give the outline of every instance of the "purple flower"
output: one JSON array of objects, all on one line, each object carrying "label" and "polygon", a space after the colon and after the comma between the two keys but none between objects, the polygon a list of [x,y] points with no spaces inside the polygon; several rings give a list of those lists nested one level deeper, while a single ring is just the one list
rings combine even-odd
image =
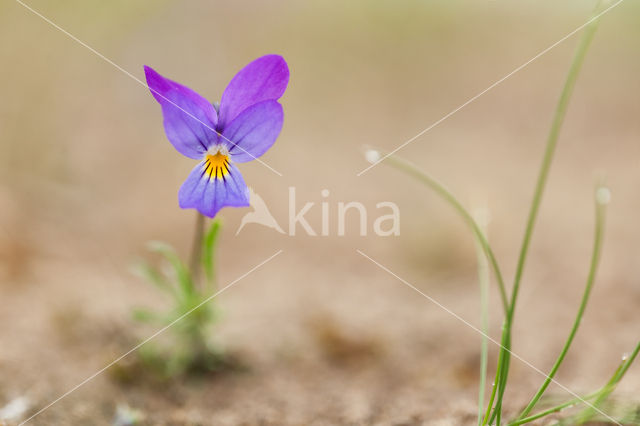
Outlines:
[{"label": "purple flower", "polygon": [[280,132],[283,122],[283,109],[277,100],[283,95],[289,81],[289,70],[284,59],[277,55],[266,55],[251,62],[235,75],[223,93],[219,107],[208,102],[205,98],[188,88],[164,77],[148,66],[144,67],[148,86],[152,94],[162,107],[165,132],[172,145],[183,155],[200,161],[190,174],[180,189],[178,195],[180,208],[194,208],[204,215],[214,217],[221,208],[226,206],[241,207],[249,206],[249,192],[241,174],[234,164],[247,162],[261,156],[272,146]]}]

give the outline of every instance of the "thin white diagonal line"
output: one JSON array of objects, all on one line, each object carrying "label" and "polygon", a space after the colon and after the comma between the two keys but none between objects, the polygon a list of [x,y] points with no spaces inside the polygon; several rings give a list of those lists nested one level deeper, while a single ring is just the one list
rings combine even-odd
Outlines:
[{"label": "thin white diagonal line", "polygon": [[[410,288],[415,291],[464,324],[489,340],[496,345],[508,352],[513,356],[538,373],[546,378],[550,378],[544,372],[512,351],[504,347],[501,343],[494,339],[472,324],[430,296],[426,294],[393,272],[389,269],[360,250],[356,249],[358,253],[397,279]],[[620,423],[596,407],[556,380],[551,377],[551,381],[583,403],[592,408],[611,421],[619,426],[623,426]]]},{"label": "thin white diagonal line", "polygon": [[146,83],[113,61],[67,31],[45,16],[20,0],[14,0],[18,3],[31,12],[39,17],[64,34],[96,55],[134,80],[144,87],[148,89],[162,98],[180,110],[184,113],[224,139],[269,169],[276,174],[282,177],[283,175],[260,159],[248,152],[240,146],[223,135],[219,132],[200,120],[192,114],[181,107],[154,89],[148,87]]},{"label": "thin white diagonal line", "polygon": [[42,408],[25,420],[21,422],[18,426],[22,426],[72,393],[135,351],[145,344],[159,335],[214,298],[219,295],[239,281],[246,277],[253,272],[270,261],[283,252],[283,250],[278,250],[277,252],[248,271],[212,295],[208,297],[200,303],[177,318],[138,344],[134,347],[99,370]]},{"label": "thin white diagonal line", "polygon": [[394,154],[455,114],[497,86],[541,57],[590,24],[622,3],[625,0],[618,0],[613,4],[594,16],[586,22],[575,29],[559,40],[548,47],[495,82],[485,89],[468,100],[403,143],[393,150],[377,160],[356,175],[360,176],[390,156]]}]

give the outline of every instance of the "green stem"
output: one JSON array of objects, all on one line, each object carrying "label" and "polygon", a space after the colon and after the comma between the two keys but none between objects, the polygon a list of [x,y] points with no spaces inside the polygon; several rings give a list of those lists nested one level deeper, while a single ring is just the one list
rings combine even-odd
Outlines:
[{"label": "green stem", "polygon": [[510,423],[509,426],[517,426],[531,422],[562,410],[573,405],[587,401],[596,398],[598,398],[593,405],[596,405],[607,397],[615,388],[624,376],[630,366],[634,361],[640,350],[640,341],[631,355],[622,361],[607,384],[596,391],[580,398],[574,398],[566,402],[543,411],[534,415],[524,418],[518,419]]},{"label": "green stem", "polygon": [[[606,205],[602,200],[598,199],[598,192],[596,192],[596,213],[594,243],[593,247],[589,272],[585,288],[579,308],[569,335],[560,353],[547,377],[537,392],[516,420],[522,419],[528,415],[535,406],[555,376],[567,353],[575,337],[583,317],[593,286],[600,257],[604,225],[604,220]],[[595,191],[608,191],[605,187],[600,187]]]},{"label": "green stem", "polygon": [[485,416],[482,423],[482,426],[485,426],[489,420],[489,416],[491,413],[490,409],[493,405],[496,396],[497,384],[498,379],[501,375],[502,361],[502,357],[504,356],[504,352],[500,350],[499,354],[498,363],[496,371],[494,380],[492,386],[492,390],[490,398],[487,407],[490,407],[486,411]]},{"label": "green stem", "polygon": [[[483,418],[485,391],[488,360],[488,344],[489,324],[489,303],[488,299],[489,285],[489,275],[490,271],[487,257],[484,253],[482,246],[476,240],[476,247],[478,270],[478,278],[480,289],[481,319],[483,335],[481,344],[480,377],[478,403],[478,425],[481,426]],[[486,233],[486,222],[482,228]]]},{"label": "green stem", "polygon": [[[472,216],[447,188],[439,182],[409,162],[394,155],[384,157],[384,162],[410,175],[425,184],[433,190],[459,213],[470,227],[476,239],[477,244],[479,244],[488,260],[495,274],[499,289],[505,315],[507,315],[509,310],[508,299],[502,274],[492,249],[487,240],[484,234]],[[496,394],[498,379],[500,377],[503,366],[501,361],[504,357],[502,350],[499,356],[499,366],[496,372],[496,379],[494,383],[488,407],[492,407]],[[487,410],[486,415],[481,425],[486,425],[491,410]]]},{"label": "green stem", "polygon": [[550,414],[558,412],[566,408],[584,401],[587,401],[597,396],[601,391],[600,390],[580,398],[575,398],[568,401],[562,404],[553,407],[531,416],[514,421],[509,423],[508,426],[516,426],[528,423],[544,417]]},{"label": "green stem", "polygon": [[598,407],[609,397],[625,374],[640,352],[640,342],[639,342],[630,356],[623,360],[621,367],[616,372],[609,382],[601,391],[592,405],[584,409],[578,416],[576,424],[581,424],[591,419],[595,412],[594,407]]},{"label": "green stem", "polygon": [[204,233],[205,217],[197,211],[196,213],[196,218],[195,227],[190,258],[190,270],[192,281],[194,286],[198,285],[201,260],[202,246],[202,242]]},{"label": "green stem", "polygon": [[627,356],[624,362],[623,366],[617,374],[613,379],[613,384],[617,384],[623,377],[640,352],[640,341],[638,343],[632,352],[631,355]]},{"label": "green stem", "polygon": [[[502,351],[510,350],[511,331],[513,323],[513,319],[521,281],[528,252],[539,209],[551,166],[560,132],[565,118],[571,96],[575,87],[578,76],[589,46],[595,34],[599,19],[593,19],[586,27],[575,54],[554,114],[552,125],[548,136],[544,155],[537,180],[517,264],[507,317],[505,332],[502,339]],[[510,359],[510,352],[507,352],[503,360],[507,365],[502,370],[502,376],[499,381],[498,398],[495,406],[501,407],[508,376],[508,363]],[[594,18],[600,8],[600,0],[595,9]]]},{"label": "green stem", "polygon": [[498,381],[498,396],[495,409],[490,419],[490,423],[492,423],[494,419],[498,419],[496,423],[499,426],[502,412],[502,407],[504,392],[505,387],[506,389],[506,383],[510,366],[511,344],[511,337],[509,332],[508,338],[507,338],[502,347],[504,348],[505,356],[503,359],[503,365],[501,369],[501,375]]},{"label": "green stem", "polygon": [[497,280],[505,314],[508,310],[508,301],[505,284],[498,264],[493,252],[484,234],[471,215],[447,188],[436,180],[409,162],[393,155],[384,158],[384,162],[404,172],[425,184],[433,190],[460,214],[471,229],[478,243],[488,258]]}]

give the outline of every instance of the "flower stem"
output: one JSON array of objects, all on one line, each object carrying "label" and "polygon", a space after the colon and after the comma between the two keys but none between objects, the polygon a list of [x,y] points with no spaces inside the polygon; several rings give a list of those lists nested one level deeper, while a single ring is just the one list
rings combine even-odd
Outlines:
[{"label": "flower stem", "polygon": [[555,376],[567,353],[574,339],[582,320],[591,292],[594,283],[601,252],[601,248],[604,228],[604,222],[606,206],[606,200],[599,196],[601,191],[609,191],[604,187],[599,187],[596,191],[596,215],[594,241],[588,277],[580,305],[570,333],[560,353],[547,377],[537,392],[516,420],[519,420],[527,416],[535,406]]},{"label": "flower stem", "polygon": [[508,301],[506,289],[501,271],[493,252],[484,234],[469,212],[465,208],[445,186],[409,162],[394,155],[384,156],[384,162],[402,171],[415,178],[426,185],[434,191],[460,214],[471,229],[478,243],[489,260],[497,280],[505,314],[508,309]]},{"label": "flower stem", "polygon": [[196,217],[194,233],[191,252],[190,259],[190,270],[192,281],[194,286],[198,285],[199,278],[202,243],[204,233],[205,217],[197,211],[196,213]]},{"label": "flower stem", "polygon": [[506,352],[502,362],[504,363],[498,383],[498,397],[492,419],[497,415],[496,410],[500,410],[507,382],[510,358],[511,333],[516,304],[519,292],[521,280],[533,232],[542,198],[548,177],[558,139],[566,114],[571,96],[575,87],[576,82],[587,51],[596,31],[599,19],[594,19],[600,8],[601,1],[598,1],[591,22],[586,27],[580,41],[572,62],[555,111],[542,162],[536,184],[518,260],[504,332],[502,338],[502,351]]}]

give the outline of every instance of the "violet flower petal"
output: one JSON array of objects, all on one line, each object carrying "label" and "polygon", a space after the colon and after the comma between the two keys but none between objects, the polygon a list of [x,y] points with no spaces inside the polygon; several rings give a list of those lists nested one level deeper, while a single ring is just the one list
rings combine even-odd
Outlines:
[{"label": "violet flower petal", "polygon": [[284,59],[278,55],[265,55],[251,62],[235,75],[223,93],[220,105],[220,112],[219,129],[223,129],[230,123],[244,110],[252,105],[265,100],[277,100],[283,95],[289,80],[289,69]]},{"label": "violet flower petal", "polygon": [[[246,109],[241,113],[227,126],[223,132],[224,139],[228,146],[230,157],[236,162],[241,163],[250,161],[261,156],[273,145],[281,130],[283,123],[283,110],[281,105],[275,100],[268,100],[256,104]],[[232,140],[233,144],[227,143]]]},{"label": "violet flower petal", "polygon": [[193,208],[197,209],[201,214],[213,218],[221,208],[226,206],[239,207],[245,207],[249,206],[249,191],[239,170],[231,163],[227,164],[228,170],[224,178],[220,175],[211,176],[205,171],[206,161],[202,161],[195,167],[181,187],[178,195],[180,207],[184,209]]},{"label": "violet flower petal", "polygon": [[193,159],[201,159],[203,155],[212,144],[216,143],[218,136],[215,132],[218,120],[216,112],[212,104],[203,97],[187,87],[162,76],[150,67],[146,66],[144,68],[148,86],[153,96],[161,104],[163,115],[165,132],[169,140],[179,153]]}]

